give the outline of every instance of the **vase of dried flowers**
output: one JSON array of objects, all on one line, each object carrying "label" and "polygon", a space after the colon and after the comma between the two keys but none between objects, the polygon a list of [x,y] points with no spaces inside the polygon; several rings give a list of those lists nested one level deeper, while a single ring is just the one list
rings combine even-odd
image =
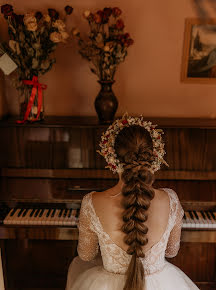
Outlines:
[{"label": "vase of dried flowers", "polygon": [[[65,43],[69,36],[66,30],[66,17],[61,17],[59,12],[52,8],[48,9],[47,13],[43,13],[39,11],[27,13],[24,15],[19,15],[15,13],[12,5],[6,4],[1,6],[1,11],[8,24],[9,43],[3,43],[2,45],[5,51],[13,60],[17,64],[16,79],[14,79],[14,85],[19,92],[20,102],[20,119],[19,123],[23,123],[27,121],[39,121],[44,119],[44,104],[43,92],[46,88],[46,85],[40,83],[39,77],[50,71],[53,65],[56,61],[55,57],[53,53],[56,49],[59,43]],[[70,15],[74,9],[70,6],[66,6],[64,9],[64,15]]]},{"label": "vase of dried flowers", "polygon": [[116,97],[113,92],[112,87],[114,81],[97,81],[100,83],[101,87],[100,91],[95,100],[95,108],[98,115],[99,121],[101,123],[109,123],[113,121],[116,112],[118,107],[118,101]]},{"label": "vase of dried flowers", "polygon": [[114,82],[114,76],[119,64],[125,60],[128,52],[128,47],[132,45],[133,41],[128,33],[124,33],[124,23],[120,16],[123,12],[117,7],[112,8],[105,8],[94,13],[88,10],[84,12],[83,16],[88,22],[90,28],[90,32],[86,40],[82,39],[79,31],[77,28],[73,30],[73,35],[77,40],[79,47],[79,52],[83,58],[87,59],[91,63],[90,68],[92,72],[98,76],[101,89],[95,101],[95,108],[100,122],[104,123],[108,123],[112,122],[118,106],[118,102],[112,90],[112,85]]}]

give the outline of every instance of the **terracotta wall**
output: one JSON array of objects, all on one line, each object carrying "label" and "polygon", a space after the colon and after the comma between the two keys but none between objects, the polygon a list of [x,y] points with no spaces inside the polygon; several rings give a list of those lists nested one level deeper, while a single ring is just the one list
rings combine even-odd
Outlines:
[{"label": "terracotta wall", "polygon": [[[106,6],[119,6],[124,12],[124,18],[128,32],[133,36],[135,43],[130,49],[125,63],[121,64],[115,78],[116,82],[113,88],[119,101],[118,115],[126,111],[132,114],[143,114],[147,116],[186,117],[207,117],[212,118],[216,117],[216,86],[212,84],[185,84],[180,82],[184,29],[184,21],[186,17],[192,17],[196,16],[194,8],[189,0],[159,0],[151,1],[137,0],[133,1],[129,0],[97,0],[93,1],[89,0],[63,0],[59,1],[55,0],[17,0],[11,1],[0,0],[0,4],[11,3],[21,12],[36,9],[54,7],[61,10],[65,4],[70,4],[76,9],[68,24],[70,28],[76,25],[81,26],[81,30],[87,29],[87,23],[79,16],[87,8],[102,8]],[[89,70],[88,64],[77,52],[75,43],[58,48],[56,54],[57,62],[52,71],[41,78],[42,82],[47,84],[48,88],[45,94],[45,104],[46,114],[53,115],[95,115],[94,101],[99,89],[96,77]],[[11,88],[8,77],[6,78],[5,85],[9,113],[16,113],[18,108],[17,103],[16,91]],[[1,15],[0,24],[0,35],[5,38],[6,26]]]}]

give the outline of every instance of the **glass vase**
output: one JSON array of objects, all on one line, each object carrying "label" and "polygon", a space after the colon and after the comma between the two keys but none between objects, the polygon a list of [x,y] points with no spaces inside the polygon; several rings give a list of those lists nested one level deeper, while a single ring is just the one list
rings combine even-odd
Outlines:
[{"label": "glass vase", "polygon": [[97,81],[100,83],[101,87],[100,91],[95,100],[95,108],[98,115],[99,122],[102,124],[108,124],[113,122],[115,114],[117,110],[118,106],[118,101],[112,90],[112,86],[114,82],[115,81]]},{"label": "glass vase", "polygon": [[[33,121],[40,121],[44,120],[44,98],[42,95],[42,104],[39,116],[37,120],[36,119],[38,111],[38,90],[35,96],[34,101],[29,114],[26,121],[32,122]],[[28,105],[31,96],[32,90],[32,86],[25,86],[24,89],[23,93],[20,99],[20,120],[24,120]],[[43,93],[44,95],[44,92]]]}]

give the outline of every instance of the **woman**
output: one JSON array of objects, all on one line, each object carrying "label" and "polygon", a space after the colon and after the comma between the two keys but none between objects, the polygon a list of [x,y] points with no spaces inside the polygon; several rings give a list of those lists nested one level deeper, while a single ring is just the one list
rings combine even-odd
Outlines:
[{"label": "woman", "polygon": [[[144,121],[142,116],[138,118],[129,117],[125,115],[122,119],[115,121],[103,135],[100,145],[101,149],[100,154],[104,156],[111,171],[119,173],[119,181],[117,185],[103,192],[91,192],[84,197],[80,211],[78,252],[80,259],[75,258],[70,267],[68,277],[67,290],[166,290],[189,290],[198,289],[194,283],[179,269],[166,261],[165,257],[175,257],[179,249],[183,210],[175,192],[170,189],[153,189],[154,172],[160,169],[161,162],[167,164],[163,158],[165,152],[161,136],[162,130],[155,129],[156,126]],[[100,247],[102,260],[94,260]]]}]

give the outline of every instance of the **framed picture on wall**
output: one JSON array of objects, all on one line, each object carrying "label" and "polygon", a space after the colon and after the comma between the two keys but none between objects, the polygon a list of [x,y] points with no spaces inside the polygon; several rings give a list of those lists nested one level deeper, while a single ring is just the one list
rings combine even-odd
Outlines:
[{"label": "framed picture on wall", "polygon": [[188,18],[185,22],[185,29],[183,51],[183,56],[181,72],[181,81],[185,82],[198,83],[216,83],[216,19]]}]

